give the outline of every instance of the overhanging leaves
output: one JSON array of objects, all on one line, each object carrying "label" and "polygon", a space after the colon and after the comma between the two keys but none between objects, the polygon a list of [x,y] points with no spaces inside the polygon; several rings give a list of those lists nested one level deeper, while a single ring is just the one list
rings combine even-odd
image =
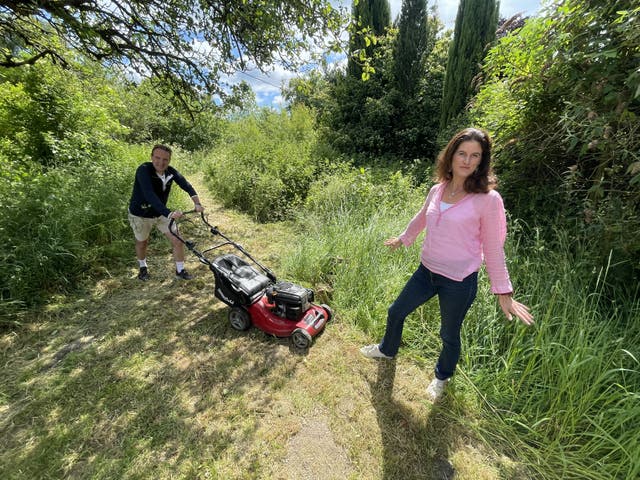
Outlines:
[{"label": "overhanging leaves", "polygon": [[0,0],[0,67],[18,67],[48,57],[63,65],[67,65],[69,48],[89,57],[143,76],[152,76],[164,79],[178,90],[199,89],[215,94],[222,91],[221,76],[249,68],[263,69],[278,62],[291,69],[305,61],[304,55],[317,42],[324,42],[326,47],[336,48],[342,21],[341,12],[332,8],[328,0],[294,1],[265,0],[225,1],[201,0],[196,2],[179,0],[112,0],[106,1],[84,0],[19,1]]}]

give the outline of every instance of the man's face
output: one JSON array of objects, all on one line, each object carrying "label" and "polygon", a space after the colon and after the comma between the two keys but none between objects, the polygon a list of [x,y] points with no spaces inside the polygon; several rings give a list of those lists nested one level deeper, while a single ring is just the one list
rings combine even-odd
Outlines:
[{"label": "man's face", "polygon": [[158,174],[163,174],[169,165],[171,158],[171,154],[164,150],[157,148],[152,152],[151,160],[155,169]]}]

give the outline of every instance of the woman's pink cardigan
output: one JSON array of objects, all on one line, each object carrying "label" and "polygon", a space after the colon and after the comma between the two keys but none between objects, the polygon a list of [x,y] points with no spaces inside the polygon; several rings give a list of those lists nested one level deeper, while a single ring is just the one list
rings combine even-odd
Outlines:
[{"label": "woman's pink cardigan", "polygon": [[399,238],[405,247],[411,245],[426,227],[421,256],[421,263],[431,271],[457,281],[461,281],[470,274],[479,270],[483,260],[490,280],[492,293],[497,294],[511,293],[513,291],[505,261],[504,246],[506,235],[506,217],[502,198],[497,191],[491,190],[487,193],[468,194],[445,211],[441,211],[440,204],[447,183],[439,183],[432,187],[421,210],[415,215]]}]

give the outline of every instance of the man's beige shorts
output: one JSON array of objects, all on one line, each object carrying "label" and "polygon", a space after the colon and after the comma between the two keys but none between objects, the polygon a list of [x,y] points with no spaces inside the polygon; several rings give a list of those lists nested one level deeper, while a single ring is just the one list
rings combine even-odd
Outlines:
[{"label": "man's beige shorts", "polygon": [[170,219],[165,216],[161,216],[153,218],[146,218],[133,215],[129,212],[128,215],[129,222],[133,230],[136,240],[141,241],[147,240],[154,226],[161,232],[165,234],[169,234],[169,227]]}]

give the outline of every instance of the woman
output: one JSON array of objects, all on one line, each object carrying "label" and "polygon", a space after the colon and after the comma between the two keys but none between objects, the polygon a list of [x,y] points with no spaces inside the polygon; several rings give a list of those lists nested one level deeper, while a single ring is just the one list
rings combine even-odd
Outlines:
[{"label": "woman", "polygon": [[389,308],[385,335],[380,344],[364,346],[361,351],[367,358],[392,358],[398,353],[405,318],[418,307],[437,294],[440,302],[442,349],[435,367],[435,377],[427,389],[427,395],[433,402],[440,398],[448,381],[453,375],[460,356],[460,333],[463,321],[476,296],[478,271],[483,260],[490,280],[492,293],[497,295],[501,309],[509,320],[516,316],[528,326],[534,323],[528,307],[514,300],[503,248],[506,235],[506,218],[502,198],[494,189],[496,181],[491,168],[491,140],[485,131],[470,127],[457,133],[439,155],[436,176],[438,183],[431,188],[423,206],[400,236],[388,239],[383,243],[393,251],[402,245],[409,246],[426,227],[426,232],[421,255],[421,263],[396,300]]}]

